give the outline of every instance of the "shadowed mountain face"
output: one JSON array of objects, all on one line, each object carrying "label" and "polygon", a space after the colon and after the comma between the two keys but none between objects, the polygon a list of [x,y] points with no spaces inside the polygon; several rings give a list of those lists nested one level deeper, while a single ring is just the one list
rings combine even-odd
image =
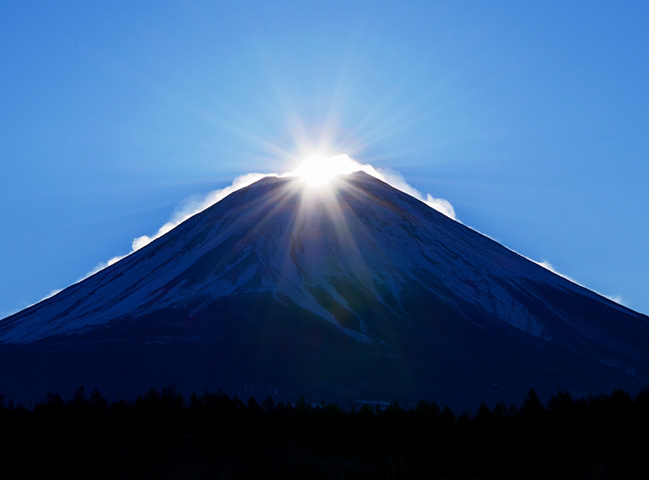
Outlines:
[{"label": "shadowed mountain face", "polygon": [[42,302],[0,322],[0,392],[16,399],[40,399],[49,391],[69,393],[82,384],[110,396],[140,394],[151,386],[162,387],[173,384],[185,392],[222,389],[227,393],[295,400],[300,393],[312,401],[335,401],[344,406],[353,401],[399,401],[406,404],[424,398],[460,408],[501,400],[519,403],[531,386],[543,396],[565,389],[576,395],[595,394],[620,387],[632,391],[649,383],[649,319],[558,276],[363,172],[339,178],[331,190],[304,187],[299,179],[267,178],[236,192],[120,262]]}]

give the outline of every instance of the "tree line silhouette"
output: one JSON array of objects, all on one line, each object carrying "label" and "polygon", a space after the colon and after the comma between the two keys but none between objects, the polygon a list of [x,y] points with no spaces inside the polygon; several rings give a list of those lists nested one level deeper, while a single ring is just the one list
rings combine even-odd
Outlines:
[{"label": "tree line silhouette", "polygon": [[607,395],[577,399],[561,391],[543,405],[532,389],[519,408],[501,403],[492,407],[482,404],[474,414],[457,415],[451,410],[423,400],[410,410],[395,404],[353,406],[345,410],[334,404],[309,404],[302,396],[295,403],[275,403],[271,397],[261,402],[252,397],[245,401],[218,391],[184,397],[172,386],[160,391],[152,389],[133,400],[108,401],[97,391],[88,393],[81,387],[68,401],[53,393],[30,409],[0,396],[0,459],[6,471],[17,468],[21,478],[45,470],[86,478],[405,478],[460,479],[497,478],[631,478],[646,468],[649,439],[649,388],[634,397],[619,389]]}]

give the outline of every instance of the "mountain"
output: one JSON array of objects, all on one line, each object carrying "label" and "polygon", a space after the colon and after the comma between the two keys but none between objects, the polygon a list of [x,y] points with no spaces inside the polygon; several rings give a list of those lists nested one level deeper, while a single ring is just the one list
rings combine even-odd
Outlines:
[{"label": "mountain", "polygon": [[141,394],[151,386],[164,387],[172,384],[185,392],[221,389],[230,394],[294,400],[301,394],[313,401],[335,401],[344,406],[354,401],[399,401],[404,405],[424,398],[459,408],[471,408],[481,401],[520,402],[532,386],[542,398],[560,389],[577,395],[596,394],[620,387],[633,392],[649,383],[649,319],[559,276],[367,174],[360,172],[337,178],[331,190],[305,187],[299,179],[268,177],[234,193],[119,262],[41,302],[0,321],[0,392],[15,399],[41,399],[48,391],[70,393],[78,387],[97,388],[107,396]]}]

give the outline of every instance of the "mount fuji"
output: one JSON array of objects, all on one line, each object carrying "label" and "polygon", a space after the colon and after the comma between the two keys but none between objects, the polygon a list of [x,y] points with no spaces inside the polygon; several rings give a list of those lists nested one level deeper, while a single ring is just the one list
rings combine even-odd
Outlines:
[{"label": "mount fuji", "polygon": [[117,263],[43,301],[0,321],[0,392],[14,399],[40,399],[48,392],[70,393],[82,384],[110,396],[139,394],[151,387],[174,385],[184,392],[222,389],[225,393],[293,401],[301,394],[314,401],[334,401],[343,406],[355,401],[399,401],[404,405],[424,398],[463,409],[483,402],[520,402],[532,386],[543,399],[559,389],[577,395],[598,394],[619,387],[633,392],[649,384],[649,318],[615,303],[544,268],[372,176],[359,172],[337,178],[330,189],[306,188],[299,178],[268,177],[233,193]]}]

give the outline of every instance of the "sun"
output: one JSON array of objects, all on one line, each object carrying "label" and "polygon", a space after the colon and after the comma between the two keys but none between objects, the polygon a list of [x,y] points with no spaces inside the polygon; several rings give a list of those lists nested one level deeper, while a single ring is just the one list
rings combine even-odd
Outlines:
[{"label": "sun", "polygon": [[330,184],[333,179],[339,175],[346,175],[358,170],[360,165],[345,154],[330,156],[322,154],[315,154],[308,157],[301,163],[299,167],[292,172],[292,176],[298,177],[304,181],[309,186],[321,187]]}]

